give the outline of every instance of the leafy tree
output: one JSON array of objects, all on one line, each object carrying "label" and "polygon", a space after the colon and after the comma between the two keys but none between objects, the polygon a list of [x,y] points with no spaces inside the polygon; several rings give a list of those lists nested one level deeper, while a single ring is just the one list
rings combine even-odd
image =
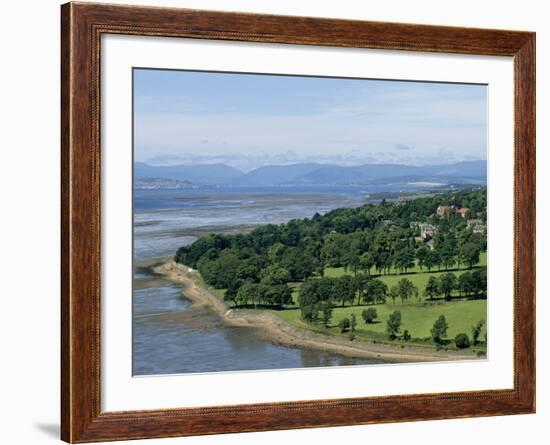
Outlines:
[{"label": "leafy tree", "polygon": [[236,295],[235,303],[244,307],[250,299],[254,305],[256,301],[258,301],[259,294],[258,291],[259,290],[258,285],[250,281],[246,281],[239,288]]},{"label": "leafy tree", "polygon": [[441,265],[443,265],[447,270],[451,267],[456,263],[456,251],[449,242],[445,242],[439,250],[439,254],[441,261]]},{"label": "leafy tree", "polygon": [[396,253],[393,260],[394,266],[401,272],[405,272],[410,268],[414,267],[414,261],[415,255],[413,249],[409,247],[405,247],[398,251]]},{"label": "leafy tree", "polygon": [[418,288],[414,285],[412,281],[406,278],[402,278],[397,285],[398,290],[398,294],[402,301],[408,300],[414,296],[418,295]]},{"label": "leafy tree", "polygon": [[392,301],[395,305],[395,301],[399,296],[399,290],[397,285],[395,285],[391,287],[389,291],[389,296],[392,300]]},{"label": "leafy tree", "polygon": [[400,331],[401,323],[402,325],[401,318],[401,311],[395,311],[389,315],[387,322],[387,326],[386,330],[391,340],[395,339]]},{"label": "leafy tree", "polygon": [[312,322],[318,320],[319,306],[319,280],[310,279],[312,280],[306,280],[300,287],[298,300],[301,313],[301,318],[306,321]]},{"label": "leafy tree", "polygon": [[459,261],[464,264],[468,266],[470,269],[480,261],[480,255],[481,251],[480,247],[472,242],[467,242],[460,248],[459,255]]},{"label": "leafy tree", "polygon": [[426,286],[424,292],[425,296],[429,298],[430,300],[434,300],[432,299],[439,294],[440,290],[439,284],[439,280],[434,276],[430,276],[426,284]]},{"label": "leafy tree", "polygon": [[285,284],[277,284],[275,285],[260,283],[259,292],[264,303],[272,307],[279,307],[293,303],[291,289]]},{"label": "leafy tree", "polygon": [[440,278],[439,286],[440,290],[444,295],[446,300],[450,300],[452,292],[456,286],[456,278],[455,274],[449,272],[442,275]]},{"label": "leafy tree", "polygon": [[346,303],[352,303],[355,298],[355,283],[353,277],[349,275],[343,275],[336,280],[334,284],[334,291],[336,298],[341,301],[341,306],[344,307]]},{"label": "leafy tree", "polygon": [[411,336],[408,330],[404,330],[403,335],[403,340],[408,341],[411,339]]},{"label": "leafy tree", "polygon": [[429,254],[429,250],[424,244],[417,249],[416,253],[416,257],[418,260],[418,265],[422,271],[422,267],[426,265],[425,262],[426,258]]},{"label": "leafy tree", "polygon": [[458,277],[457,288],[462,295],[468,296],[472,294],[474,290],[474,284],[471,272],[464,272]]},{"label": "leafy tree", "polygon": [[368,275],[363,274],[359,274],[354,277],[355,284],[354,282],[356,292],[357,294],[357,305],[359,306],[361,303],[362,298],[364,297],[367,290],[368,284],[371,279]]},{"label": "leafy tree", "polygon": [[311,276],[318,266],[315,258],[306,255],[303,250],[297,247],[291,247],[286,249],[281,259],[280,264],[282,267],[290,272],[292,279],[297,281],[305,279]]},{"label": "leafy tree", "polygon": [[342,318],[338,324],[338,325],[341,331],[341,333],[343,333],[349,330],[351,324],[349,319],[347,318]]},{"label": "leafy tree", "polygon": [[479,338],[485,324],[485,320],[479,320],[472,328],[472,341],[474,346],[478,345]]},{"label": "leafy tree", "polygon": [[447,335],[448,324],[444,315],[440,315],[434,324],[431,330],[432,340],[437,344],[442,344],[444,341],[444,339]]},{"label": "leafy tree", "polygon": [[386,297],[388,289],[387,285],[383,282],[377,279],[373,279],[368,282],[367,286],[366,297],[365,296],[366,301],[372,304],[385,302]]},{"label": "leafy tree", "polygon": [[224,295],[224,301],[231,302],[235,305],[240,304],[238,300],[238,292],[240,288],[243,284],[241,280],[236,280],[231,283],[231,285],[226,291]]},{"label": "leafy tree", "polygon": [[468,334],[462,333],[459,334],[455,336],[455,345],[460,349],[464,349],[470,347],[470,340],[467,335]]},{"label": "leafy tree", "polygon": [[273,264],[266,267],[262,272],[262,283],[267,284],[275,285],[280,284],[285,284],[291,281],[292,279],[290,272],[286,269],[276,264]]},{"label": "leafy tree", "polygon": [[330,324],[330,322],[332,318],[333,311],[331,302],[323,302],[321,305],[322,316],[322,320],[325,327],[328,328]]},{"label": "leafy tree", "polygon": [[427,268],[430,273],[432,269],[441,265],[441,258],[439,252],[438,252],[434,250],[430,250],[426,256],[424,260],[424,264]]},{"label": "leafy tree", "polygon": [[360,256],[359,261],[359,267],[368,275],[370,275],[371,268],[375,265],[374,255],[370,252],[365,252]]},{"label": "leafy tree", "polygon": [[472,273],[472,290],[475,295],[483,297],[486,297],[487,287],[487,270],[484,266],[484,268],[475,269]]},{"label": "leafy tree", "polygon": [[362,317],[364,320],[366,324],[372,324],[377,317],[377,312],[375,308],[369,308],[362,311]]}]

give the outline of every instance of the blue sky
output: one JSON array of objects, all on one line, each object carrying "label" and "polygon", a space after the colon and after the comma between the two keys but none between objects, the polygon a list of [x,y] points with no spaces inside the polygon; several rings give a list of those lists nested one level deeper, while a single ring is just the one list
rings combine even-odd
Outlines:
[{"label": "blue sky", "polygon": [[246,171],[263,165],[302,162],[315,162],[354,165],[369,163],[399,163],[420,165],[486,158],[486,86],[457,84],[240,74],[135,69],[134,74],[134,141],[135,159],[160,165],[222,162]]}]

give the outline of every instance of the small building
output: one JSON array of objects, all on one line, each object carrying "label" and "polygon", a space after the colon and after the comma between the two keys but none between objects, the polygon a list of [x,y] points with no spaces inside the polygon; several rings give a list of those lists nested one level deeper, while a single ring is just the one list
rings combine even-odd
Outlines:
[{"label": "small building", "polygon": [[469,208],[462,207],[457,209],[457,214],[461,216],[463,218],[465,218],[468,212],[469,212]]},{"label": "small building", "polygon": [[467,221],[467,228],[472,230],[475,233],[484,233],[486,230],[486,226],[481,219],[472,219]]},{"label": "small building", "polygon": [[436,211],[436,214],[441,217],[442,217],[448,214],[451,208],[454,208],[454,206],[443,205],[439,205]]},{"label": "small building", "polygon": [[436,233],[437,229],[436,227],[430,224],[425,223],[421,223],[418,227],[420,228],[420,234],[422,239],[425,240],[428,238],[432,238],[435,233]]},{"label": "small building", "polygon": [[484,225],[480,225],[476,226],[472,229],[474,233],[485,233],[486,229],[486,226]]},{"label": "small building", "polygon": [[477,225],[483,224],[483,223],[481,219],[471,219],[467,220],[467,228],[470,229]]},{"label": "small building", "polygon": [[457,212],[455,213],[463,218],[464,219],[470,208],[463,207],[459,207],[455,205],[439,205],[436,211],[436,213],[439,217],[443,217],[447,215],[452,211]]}]

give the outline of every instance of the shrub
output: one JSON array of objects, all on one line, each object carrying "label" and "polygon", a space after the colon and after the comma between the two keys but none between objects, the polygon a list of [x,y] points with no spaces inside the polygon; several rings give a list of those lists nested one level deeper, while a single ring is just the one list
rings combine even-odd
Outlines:
[{"label": "shrub", "polygon": [[339,323],[338,325],[342,333],[347,332],[345,331],[349,330],[351,324],[349,319],[347,318],[343,318]]},{"label": "shrub", "polygon": [[374,321],[377,317],[377,312],[375,308],[369,308],[367,309],[362,311],[362,317],[364,320],[366,324],[370,324],[374,322]]},{"label": "shrub", "polygon": [[408,341],[411,339],[411,336],[408,330],[404,330],[403,335],[403,340]]},{"label": "shrub", "polygon": [[478,344],[479,338],[481,334],[483,328],[485,324],[485,320],[480,320],[476,325],[472,327],[472,331],[473,343],[474,346]]},{"label": "shrub", "polygon": [[447,334],[448,325],[446,319],[444,315],[440,315],[435,322],[431,331],[433,341],[437,344],[443,344],[445,338]]},{"label": "shrub", "polygon": [[402,325],[401,312],[399,311],[393,311],[388,318],[387,322],[387,326],[386,330],[391,340],[394,340],[400,331],[401,323]]},{"label": "shrub", "polygon": [[462,349],[470,347],[470,340],[466,333],[459,333],[455,338],[455,342],[456,346],[460,349]]}]

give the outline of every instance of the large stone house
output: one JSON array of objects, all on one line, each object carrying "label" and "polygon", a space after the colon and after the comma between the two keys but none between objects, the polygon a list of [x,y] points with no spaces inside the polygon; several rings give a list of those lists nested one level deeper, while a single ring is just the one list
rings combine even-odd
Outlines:
[{"label": "large stone house", "polygon": [[460,217],[465,218],[466,214],[468,213],[469,209],[465,207],[460,207],[453,205],[447,206],[449,205],[439,205],[436,211],[436,214],[441,217],[448,215],[453,209],[455,211],[457,215],[462,216]]}]

